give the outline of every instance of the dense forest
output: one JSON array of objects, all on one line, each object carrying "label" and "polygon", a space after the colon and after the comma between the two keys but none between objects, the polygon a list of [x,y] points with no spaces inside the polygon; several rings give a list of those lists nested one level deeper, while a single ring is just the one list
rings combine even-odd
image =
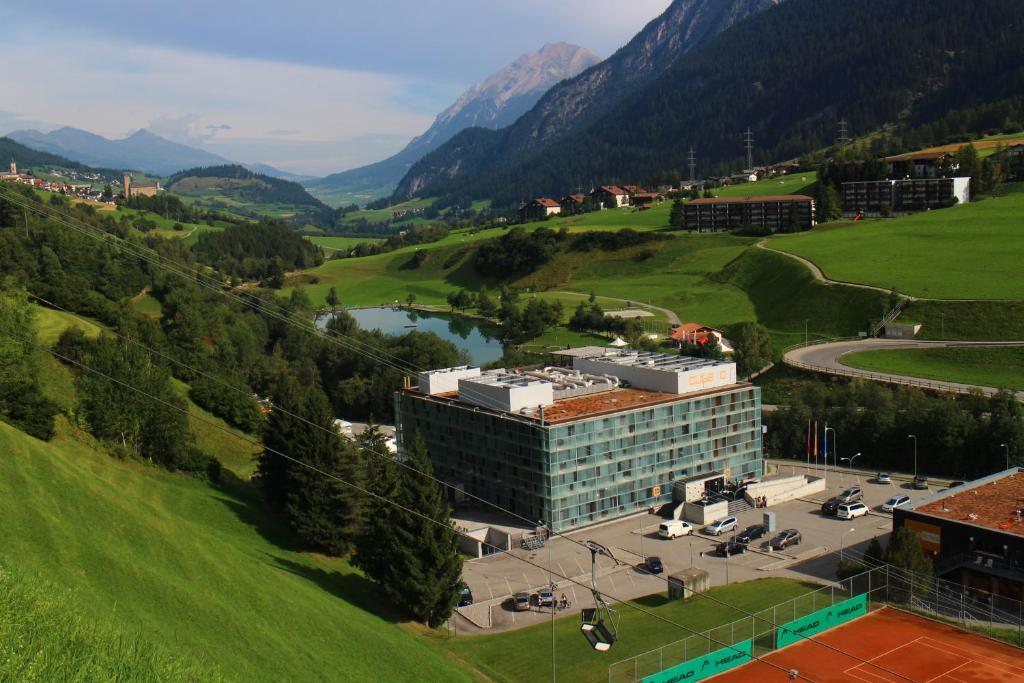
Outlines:
[{"label": "dense forest", "polygon": [[261,223],[233,225],[222,231],[202,233],[194,249],[198,258],[221,272],[238,278],[265,281],[274,288],[281,288],[286,272],[317,266],[324,261],[321,249],[295,232],[291,225],[277,221],[267,220]]},{"label": "dense forest", "polygon": [[325,206],[320,201],[313,197],[298,183],[255,173],[239,165],[223,165],[188,169],[174,174],[168,178],[166,184],[172,192],[176,183],[188,178],[220,178],[243,181],[254,181],[247,184],[241,185],[235,190],[241,198],[255,203],[282,204],[319,207]]},{"label": "dense forest", "polygon": [[755,136],[755,163],[771,163],[830,146],[836,138],[838,121],[845,118],[854,134],[870,133],[888,124],[898,124],[889,140],[911,145],[939,142],[971,132],[997,132],[1024,128],[1024,55],[1018,47],[1024,39],[1017,1],[997,0],[973,4],[969,13],[953,0],[914,4],[896,0],[853,3],[842,0],[788,0],[727,30],[680,59],[652,85],[632,95],[588,129],[516,158],[505,155],[501,131],[467,130],[411,168],[399,199],[411,193],[493,199],[495,207],[509,207],[529,197],[557,194],[583,179],[588,183],[644,178],[660,170],[685,168],[688,148],[695,148],[702,176],[739,170],[743,165],[742,132],[749,128]]}]

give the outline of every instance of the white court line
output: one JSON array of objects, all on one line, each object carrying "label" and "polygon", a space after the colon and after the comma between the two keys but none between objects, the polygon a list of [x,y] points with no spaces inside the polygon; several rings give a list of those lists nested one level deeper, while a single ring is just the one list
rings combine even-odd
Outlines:
[{"label": "white court line", "polygon": [[[927,641],[934,641],[934,645],[928,642],[922,643],[932,648],[941,651],[957,650],[960,656],[971,661],[990,666],[995,669],[999,670],[999,666],[993,666],[992,663],[996,663],[1014,670],[1020,672],[1024,673],[1024,668],[1015,665],[1005,661],[989,656],[984,661],[973,659],[978,654],[976,653],[926,636],[921,637]],[[1014,671],[1007,671],[1003,670],[1002,673],[1014,673]]]},{"label": "white court line", "polygon": [[[882,668],[880,664],[876,664],[876,661],[903,648],[916,643],[925,636],[919,636],[919,637],[877,655],[866,662],[863,662],[851,667],[844,671],[844,674],[848,674],[853,670],[861,667]],[[877,674],[871,674],[879,677]],[[867,671],[862,672],[867,674]]]},{"label": "white court line", "polygon": [[927,683],[949,676],[955,680],[961,680],[956,678],[949,675],[954,671],[962,667],[972,663],[977,664],[975,660],[969,659],[952,668],[947,671],[929,679]]},{"label": "white court line", "polygon": [[[843,672],[845,676],[852,677],[867,683],[878,683],[878,681],[884,681],[884,683],[892,683],[890,680],[864,670],[857,671],[857,667],[853,667]],[[866,674],[871,676],[873,678],[866,678],[860,674]]]}]

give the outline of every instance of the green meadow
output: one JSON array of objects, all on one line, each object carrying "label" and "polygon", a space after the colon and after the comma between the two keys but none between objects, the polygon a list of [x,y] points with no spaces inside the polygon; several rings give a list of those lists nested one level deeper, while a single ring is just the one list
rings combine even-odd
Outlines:
[{"label": "green meadow", "polygon": [[929,379],[1024,391],[1024,347],[961,347],[963,348],[899,349],[852,353],[841,356],[840,361],[844,365],[883,374],[907,375]]},{"label": "green meadow", "polygon": [[1021,229],[1021,217],[1024,213],[1024,182],[1004,186],[996,195],[966,205],[890,219],[868,220],[799,234],[772,237],[771,247],[802,256],[814,262],[832,279],[897,289],[901,292],[924,298],[953,299],[1024,300],[1024,280],[1021,276],[1021,259],[1024,252],[1024,233]]},{"label": "green meadow", "polygon": [[[183,660],[181,680],[224,679],[266,681],[323,679],[416,681],[431,680],[470,680],[470,676],[412,627],[402,625],[381,606],[370,583],[346,563],[290,550],[286,531],[241,482],[216,487],[194,479],[132,462],[120,462],[88,445],[88,438],[62,422],[54,441],[44,444],[0,422],[0,509],[5,531],[1,562],[16,572],[27,611],[19,617],[41,613],[29,636],[19,631],[10,637],[11,623],[0,624],[0,680],[153,680],[153,666],[173,672],[170,662]],[[53,645],[77,634],[76,624],[100,631],[80,647],[97,656],[62,662],[64,648]],[[53,584],[66,593],[60,609],[32,606],[31,596]],[[14,636],[23,646],[6,651],[4,644]],[[6,591],[6,571],[0,571],[0,591]],[[30,675],[8,676],[5,671],[25,671]],[[54,674],[32,676],[33,668]]]}]

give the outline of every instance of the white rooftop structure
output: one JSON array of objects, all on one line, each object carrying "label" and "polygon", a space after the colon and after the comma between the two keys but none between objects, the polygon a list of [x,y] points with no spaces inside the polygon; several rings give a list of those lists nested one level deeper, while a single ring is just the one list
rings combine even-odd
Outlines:
[{"label": "white rooftop structure", "polygon": [[636,388],[674,394],[684,394],[726,386],[737,383],[735,362],[701,359],[654,352],[645,352],[622,349],[618,350],[607,350],[603,356],[573,356],[573,369],[583,373],[616,377]]},{"label": "white rooftop structure", "polygon": [[477,377],[468,377],[458,381],[459,398],[464,402],[486,408],[508,412],[518,412],[525,409],[534,409],[554,403],[554,382],[533,376],[509,373],[503,369],[485,373]]},{"label": "white rooftop structure", "polygon": [[458,391],[460,379],[478,377],[482,374],[479,367],[459,366],[457,367],[447,368],[418,373],[418,389],[420,393],[432,395]]}]

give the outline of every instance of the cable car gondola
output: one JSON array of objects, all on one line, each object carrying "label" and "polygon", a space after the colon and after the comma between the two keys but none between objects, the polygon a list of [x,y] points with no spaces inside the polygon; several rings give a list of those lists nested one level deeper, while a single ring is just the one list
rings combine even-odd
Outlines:
[{"label": "cable car gondola", "polygon": [[593,649],[600,652],[605,652],[611,649],[618,637],[618,616],[615,610],[609,607],[597,587],[597,554],[603,554],[617,562],[611,552],[605,547],[593,541],[586,541],[586,545],[591,552],[592,562],[591,589],[595,607],[589,608],[583,608],[581,616],[581,631]]}]

